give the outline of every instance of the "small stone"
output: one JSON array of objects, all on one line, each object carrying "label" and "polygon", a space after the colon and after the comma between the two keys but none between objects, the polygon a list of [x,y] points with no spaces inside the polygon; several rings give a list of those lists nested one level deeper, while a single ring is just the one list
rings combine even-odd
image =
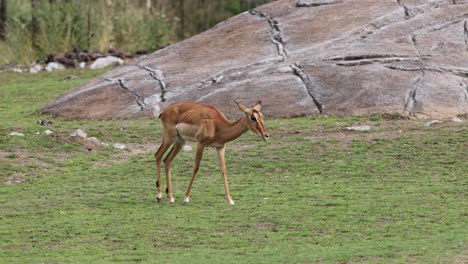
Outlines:
[{"label": "small stone", "polygon": [[47,126],[49,126],[53,124],[53,122],[45,120],[38,120],[36,123],[40,125]]},{"label": "small stone", "polygon": [[426,127],[432,126],[434,124],[438,124],[443,123],[442,121],[438,120],[434,120],[427,122],[423,125]]},{"label": "small stone", "polygon": [[49,130],[47,130],[43,132],[45,133],[43,134],[49,135],[53,134],[53,131]]},{"label": "small stone", "polygon": [[46,71],[50,72],[56,70],[65,70],[65,66],[62,64],[55,62],[50,62],[50,64],[49,62],[45,68]]},{"label": "small stone", "polygon": [[86,63],[85,62],[81,62],[80,61],[79,66],[80,69],[84,69],[86,67]]},{"label": "small stone", "polygon": [[33,66],[29,69],[30,74],[31,73],[36,74],[43,70],[43,67],[41,65],[37,64]]},{"label": "small stone", "polygon": [[88,137],[90,138],[86,138],[85,140],[93,143],[94,144],[99,145],[101,144],[99,140],[95,137]]},{"label": "small stone", "polygon": [[72,137],[77,137],[86,138],[87,136],[87,135],[83,130],[79,129],[75,130],[72,134],[69,135]]},{"label": "small stone", "polygon": [[362,126],[356,126],[346,127],[347,130],[356,131],[368,131],[372,128],[370,126],[366,125]]},{"label": "small stone", "polygon": [[126,145],[118,143],[114,143],[116,144],[113,144],[113,148],[115,149],[124,150],[127,148]]},{"label": "small stone", "polygon": [[188,152],[192,151],[192,147],[188,145],[184,145],[183,147],[183,151]]},{"label": "small stone", "polygon": [[100,58],[99,58],[96,60],[90,65],[90,69],[99,69],[108,67],[113,66],[117,66],[125,64],[123,63],[125,62],[121,59],[117,57],[111,56],[106,56],[108,57]]},{"label": "small stone", "polygon": [[457,117],[453,117],[452,120],[454,122],[462,122],[462,120],[461,119]]},{"label": "small stone", "polygon": [[12,132],[8,135],[11,136],[26,136],[22,133],[16,132]]}]

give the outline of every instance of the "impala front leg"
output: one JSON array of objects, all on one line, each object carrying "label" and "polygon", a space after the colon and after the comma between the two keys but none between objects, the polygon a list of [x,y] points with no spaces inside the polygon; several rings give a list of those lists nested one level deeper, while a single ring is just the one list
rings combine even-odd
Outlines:
[{"label": "impala front leg", "polygon": [[227,179],[227,175],[225,161],[225,146],[221,147],[218,147],[217,150],[220,168],[221,172],[223,176],[224,184],[226,199],[229,203],[229,204],[234,205],[234,202],[231,197],[230,193]]}]

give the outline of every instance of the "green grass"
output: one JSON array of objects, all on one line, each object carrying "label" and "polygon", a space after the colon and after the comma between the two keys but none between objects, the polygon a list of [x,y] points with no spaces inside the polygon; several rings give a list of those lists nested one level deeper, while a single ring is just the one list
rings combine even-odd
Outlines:
[{"label": "green grass", "polygon": [[[193,187],[190,205],[182,206],[183,194],[192,170],[194,152],[181,152],[172,165],[176,203],[155,203],[155,182],[153,154],[160,142],[161,125],[157,120],[90,121],[65,121],[39,115],[36,110],[57,95],[102,73],[87,71],[66,71],[38,75],[6,73],[0,75],[0,263],[113,263],[117,262],[170,263],[462,263],[468,261],[468,177],[468,132],[466,123],[445,122],[431,127],[424,127],[425,120],[396,120],[382,116],[339,118],[327,117],[265,120],[272,135],[270,141],[264,142],[250,132],[229,145],[226,152],[229,182],[235,205],[230,207],[224,200],[224,191],[214,149],[206,149],[199,173]],[[126,152],[71,139],[68,135],[78,128],[108,143],[123,143],[131,147]],[[365,124],[372,126],[371,132],[352,132],[344,130],[346,126]],[[55,122],[51,128],[35,124],[40,118]],[[24,137],[7,136],[14,131],[25,133]],[[55,136],[43,135],[45,129],[54,130]],[[67,82],[64,77],[75,76]]]}]

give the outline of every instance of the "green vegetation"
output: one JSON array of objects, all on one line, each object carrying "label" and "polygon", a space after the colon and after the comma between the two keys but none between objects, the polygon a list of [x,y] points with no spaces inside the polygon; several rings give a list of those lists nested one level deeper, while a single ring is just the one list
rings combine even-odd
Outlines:
[{"label": "green vegetation", "polygon": [[[105,52],[111,48],[126,52],[135,52],[140,50],[153,51],[171,44],[201,32],[232,16],[249,9],[271,1],[272,0],[250,0],[246,1],[232,0],[193,0],[189,1],[181,0],[124,0],[87,1],[79,0],[0,0],[5,6],[5,17],[0,16],[0,65],[8,63],[22,63],[36,61],[44,61],[49,53],[63,53],[78,50],[98,51]],[[0,5],[0,10],[4,5]]]},{"label": "green vegetation", "polygon": [[[199,174],[192,189],[191,204],[182,206],[183,194],[191,173],[194,152],[181,152],[172,165],[176,203],[155,203],[155,182],[153,154],[160,141],[161,125],[157,120],[90,121],[65,121],[39,115],[36,110],[60,93],[104,72],[64,71],[34,75],[0,73],[0,247],[0,263],[112,263],[116,262],[175,263],[462,263],[467,261],[468,133],[466,123],[446,122],[425,128],[423,120],[388,119],[384,116],[341,118],[328,117],[266,120],[272,139],[265,143],[250,132],[229,145],[226,153],[231,192],[237,205],[229,206],[224,200],[224,192],[214,149],[206,151]],[[70,138],[69,134],[79,128],[107,143],[125,143],[130,150],[121,151]],[[353,132],[344,130],[347,125],[371,125],[371,132]],[[55,122],[51,128],[35,124],[40,118]],[[7,136],[14,131],[25,133],[24,137]],[[53,137],[42,134],[47,128],[55,131]]]}]

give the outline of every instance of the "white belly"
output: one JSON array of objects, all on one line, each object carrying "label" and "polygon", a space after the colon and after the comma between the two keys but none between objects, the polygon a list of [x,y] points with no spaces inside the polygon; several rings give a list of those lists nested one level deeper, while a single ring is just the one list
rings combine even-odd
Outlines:
[{"label": "white belly", "polygon": [[187,141],[196,141],[195,138],[195,136],[199,128],[198,126],[188,124],[184,123],[180,123],[176,125],[176,129],[178,133],[178,136]]}]

